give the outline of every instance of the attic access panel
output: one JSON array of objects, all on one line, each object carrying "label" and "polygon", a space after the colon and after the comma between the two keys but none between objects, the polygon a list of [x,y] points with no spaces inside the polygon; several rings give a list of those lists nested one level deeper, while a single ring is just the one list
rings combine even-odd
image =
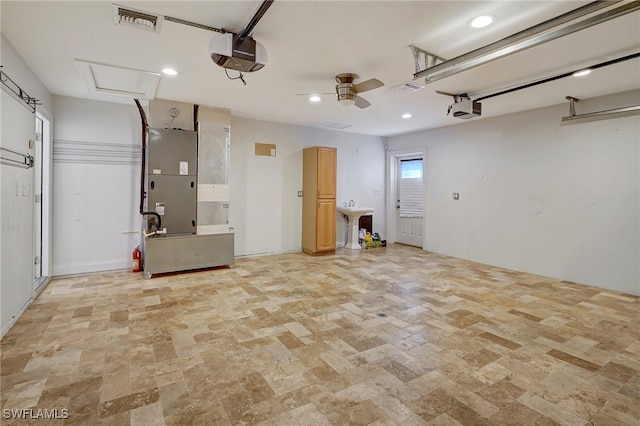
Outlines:
[{"label": "attic access panel", "polygon": [[75,60],[90,93],[122,96],[140,99],[154,99],[160,78],[160,73],[126,68],[110,65],[79,60]]}]

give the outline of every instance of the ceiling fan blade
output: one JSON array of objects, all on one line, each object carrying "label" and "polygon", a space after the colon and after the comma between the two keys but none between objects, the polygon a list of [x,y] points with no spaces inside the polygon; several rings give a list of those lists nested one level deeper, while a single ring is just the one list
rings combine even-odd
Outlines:
[{"label": "ceiling fan blade", "polygon": [[359,108],[362,109],[366,108],[372,105],[371,104],[371,103],[359,96],[358,96],[355,101],[354,105]]},{"label": "ceiling fan blade", "polygon": [[373,78],[362,82],[352,86],[351,90],[356,93],[360,93],[378,88],[384,86],[383,82],[377,79]]}]

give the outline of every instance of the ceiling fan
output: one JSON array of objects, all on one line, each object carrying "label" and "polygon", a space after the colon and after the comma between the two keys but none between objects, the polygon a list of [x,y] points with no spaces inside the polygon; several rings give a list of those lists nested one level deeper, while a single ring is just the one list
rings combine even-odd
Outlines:
[{"label": "ceiling fan", "polygon": [[[341,73],[336,76],[335,79],[338,84],[335,87],[335,93],[340,104],[346,106],[354,105],[359,108],[363,109],[368,107],[372,104],[358,95],[360,93],[372,90],[384,86],[383,82],[374,78],[358,83],[357,82],[359,77],[357,74],[349,73]],[[323,93],[315,95],[322,95],[331,94],[333,93]],[[313,95],[311,94],[303,94],[306,95]]]},{"label": "ceiling fan", "polygon": [[357,94],[372,90],[383,86],[385,84],[379,80],[374,78],[355,84],[359,77],[357,74],[349,73],[342,73],[335,77],[337,84],[335,88],[339,104],[346,106],[354,105],[361,109],[369,107],[372,104]]}]

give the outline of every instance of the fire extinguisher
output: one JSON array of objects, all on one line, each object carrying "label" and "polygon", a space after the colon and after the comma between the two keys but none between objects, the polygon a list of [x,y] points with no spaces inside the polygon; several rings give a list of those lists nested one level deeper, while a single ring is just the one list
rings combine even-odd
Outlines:
[{"label": "fire extinguisher", "polygon": [[134,249],[132,253],[133,266],[132,271],[133,272],[141,272],[142,262],[142,253],[138,244]]}]

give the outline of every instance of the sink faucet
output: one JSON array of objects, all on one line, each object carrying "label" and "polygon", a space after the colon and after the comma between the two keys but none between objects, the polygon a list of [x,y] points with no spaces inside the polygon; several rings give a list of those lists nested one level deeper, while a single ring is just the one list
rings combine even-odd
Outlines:
[{"label": "sink faucet", "polygon": [[354,200],[350,200],[348,206],[351,207],[355,207],[355,203]]}]

